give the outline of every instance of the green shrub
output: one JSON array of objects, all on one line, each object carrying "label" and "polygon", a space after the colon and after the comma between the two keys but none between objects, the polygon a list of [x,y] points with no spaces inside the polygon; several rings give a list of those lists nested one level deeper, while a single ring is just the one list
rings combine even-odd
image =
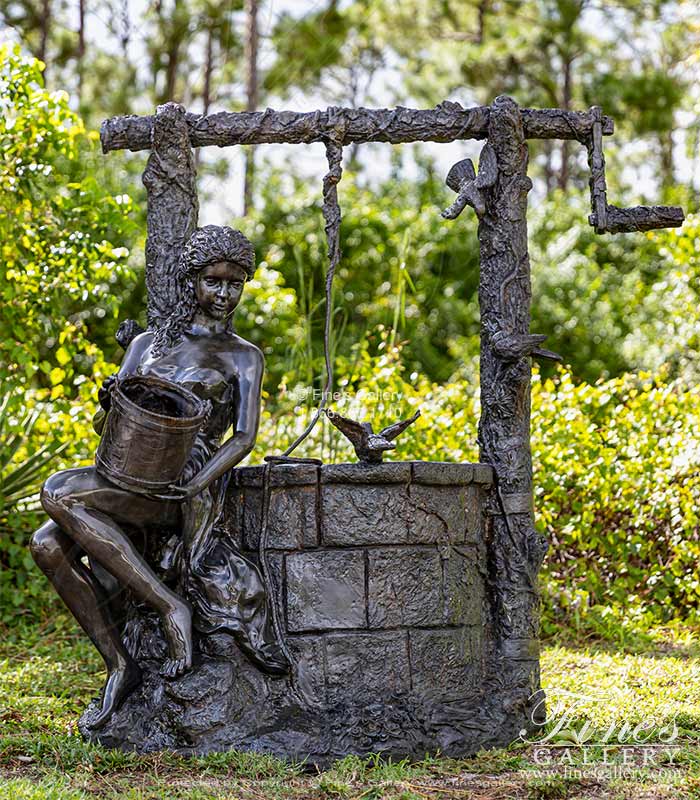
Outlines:
[{"label": "green shrub", "polygon": [[689,215],[682,228],[611,236],[598,236],[587,223],[584,203],[559,196],[530,213],[530,253],[533,266],[532,330],[548,334],[549,346],[564,357],[577,377],[593,382],[600,377],[614,377],[628,372],[670,370],[673,375],[696,381],[700,371],[699,309],[700,304],[700,215]]},{"label": "green shrub", "polygon": [[583,628],[604,626],[606,618],[632,626],[681,618],[696,619],[700,605],[700,533],[697,522],[700,505],[700,443],[696,435],[700,421],[700,389],[646,374],[631,375],[593,385],[576,383],[563,370],[557,380],[534,384],[533,448],[538,526],[551,543],[543,574],[547,626],[564,623]]},{"label": "green shrub", "polygon": [[4,156],[0,171],[0,256],[4,267],[0,273],[0,299],[4,308],[0,323],[0,362],[17,389],[45,388],[53,401],[80,396],[85,377],[106,372],[105,359],[97,341],[104,341],[104,329],[114,328],[119,315],[120,299],[135,279],[126,263],[134,233],[130,219],[132,204],[128,195],[111,196],[105,189],[94,163],[98,148],[97,135],[86,132],[80,119],[70,109],[65,92],[48,92],[43,86],[40,62],[22,57],[18,50],[0,46],[0,82],[3,88],[3,114],[0,120],[0,146]]},{"label": "green shrub", "polygon": [[[700,606],[698,509],[698,391],[659,375],[697,376],[699,219],[690,219],[681,232],[660,232],[641,237],[597,237],[585,222],[585,211],[554,199],[531,217],[534,275],[533,330],[551,333],[550,347],[570,355],[574,369],[547,380],[534,375],[532,440],[538,526],[552,544],[543,571],[546,632],[562,625],[605,633],[681,618],[696,619]],[[49,439],[53,448],[68,444],[62,458],[67,466],[90,460],[97,440],[90,427],[96,383],[115,368],[106,352],[125,303],[131,303],[137,282],[127,259],[136,237],[128,195],[113,196],[98,175],[96,138],[70,109],[65,94],[45,91],[38,62],[22,58],[18,51],[0,47],[4,111],[0,124],[0,244],[3,269],[0,273],[0,378],[13,398],[12,425],[39,406],[42,413],[8,467],[13,470]],[[477,459],[478,379],[477,247],[474,220],[462,227],[443,225],[438,213],[446,191],[424,164],[426,179],[416,184],[391,179],[377,193],[348,181],[342,191],[344,256],[336,285],[333,344],[337,395],[330,403],[337,411],[382,427],[421,408],[422,418],[404,433],[389,458],[464,461]],[[323,280],[326,258],[317,188],[298,183],[292,196],[282,194],[279,181],[268,182],[263,213],[249,224],[263,262],[237,317],[238,331],[264,347],[269,362],[265,410],[255,459],[282,451],[303,429],[317,401]],[[7,619],[48,588],[31,564],[25,544],[37,519],[14,507],[0,516],[0,621]],[[325,419],[296,453],[336,461],[355,458],[349,445]],[[572,374],[590,379],[642,365],[658,375],[629,375],[595,384],[576,382]]]}]

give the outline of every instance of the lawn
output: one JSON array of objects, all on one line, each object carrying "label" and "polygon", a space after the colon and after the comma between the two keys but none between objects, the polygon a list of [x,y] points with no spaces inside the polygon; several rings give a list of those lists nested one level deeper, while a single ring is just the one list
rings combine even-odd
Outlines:
[{"label": "lawn", "polygon": [[[234,753],[187,759],[167,754],[135,756],[84,744],[76,732],[76,718],[91,696],[99,690],[102,672],[91,647],[67,618],[59,617],[20,632],[0,632],[0,798],[11,800],[81,800],[88,798],[151,800],[266,800],[274,798],[334,798],[418,800],[446,798],[607,798],[700,798],[700,643],[691,630],[659,631],[616,650],[607,643],[551,643],[543,649],[543,683],[548,692],[550,711],[566,710],[553,717],[540,744],[521,743],[506,750],[483,752],[470,759],[429,758],[417,764],[348,757],[321,774],[262,755]],[[648,737],[645,746],[626,746],[636,725],[638,736]]]}]

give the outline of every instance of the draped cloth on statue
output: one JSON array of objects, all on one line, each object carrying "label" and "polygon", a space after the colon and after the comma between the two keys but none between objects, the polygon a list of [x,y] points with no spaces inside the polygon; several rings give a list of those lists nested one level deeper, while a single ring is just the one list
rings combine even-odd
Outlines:
[{"label": "draped cloth on statue", "polygon": [[[264,671],[282,673],[287,671],[288,664],[281,648],[274,635],[268,600],[262,578],[256,566],[240,554],[226,538],[220,525],[228,477],[228,473],[204,491],[187,502],[183,511],[185,535],[180,574],[185,594],[193,607],[195,628],[206,634],[224,630],[232,633],[244,653]],[[204,442],[197,442],[183,480],[185,483],[210,458],[210,451]]]}]

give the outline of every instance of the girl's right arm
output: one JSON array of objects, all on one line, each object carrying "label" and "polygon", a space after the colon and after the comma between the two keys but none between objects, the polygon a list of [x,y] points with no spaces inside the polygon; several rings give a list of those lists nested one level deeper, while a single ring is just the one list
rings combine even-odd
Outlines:
[{"label": "girl's right arm", "polygon": [[120,379],[136,373],[137,369],[141,362],[146,351],[153,341],[153,331],[145,331],[134,338],[127,349],[117,374]]},{"label": "girl's right arm", "polygon": [[117,378],[123,378],[135,373],[148,347],[152,341],[153,335],[151,331],[147,331],[134,338],[128,347],[117,373],[107,377],[103,382],[98,392],[98,399],[100,407],[93,418],[93,429],[101,435],[111,403],[110,393]]}]

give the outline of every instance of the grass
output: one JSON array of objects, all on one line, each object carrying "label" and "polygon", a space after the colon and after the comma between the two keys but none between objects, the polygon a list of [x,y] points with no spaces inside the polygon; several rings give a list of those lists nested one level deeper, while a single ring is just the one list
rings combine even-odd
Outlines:
[{"label": "grass", "polygon": [[[166,753],[138,756],[84,744],[75,728],[79,713],[101,684],[100,664],[90,645],[68,619],[59,615],[42,626],[22,627],[0,633],[0,798],[11,800],[277,800],[296,798],[307,800],[439,800],[445,798],[486,800],[584,798],[613,800],[700,797],[700,644],[690,630],[657,631],[619,651],[602,642],[551,643],[544,649],[542,659],[543,684],[548,692],[550,713],[568,709],[564,726],[552,720],[545,732],[549,741],[484,752],[467,759],[427,758],[417,763],[348,756],[323,773],[310,773],[266,755],[234,752],[189,759]],[[669,735],[675,723],[677,734],[670,749],[623,746],[634,726],[642,725],[652,744]],[[609,746],[600,746],[607,732]],[[571,746],[577,739],[587,746]]]}]

